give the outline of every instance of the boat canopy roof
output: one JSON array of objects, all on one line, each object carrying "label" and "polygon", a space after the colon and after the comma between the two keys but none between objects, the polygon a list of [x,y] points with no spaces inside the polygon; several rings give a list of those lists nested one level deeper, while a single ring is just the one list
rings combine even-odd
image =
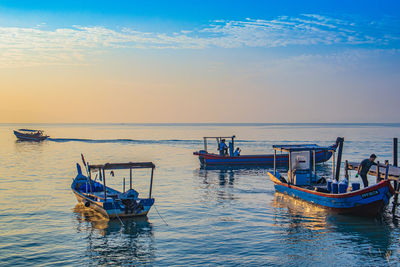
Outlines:
[{"label": "boat canopy roof", "polygon": [[307,151],[320,150],[331,151],[335,149],[331,147],[323,147],[316,144],[297,144],[295,145],[273,145],[273,149],[279,151],[287,152],[298,151]]},{"label": "boat canopy roof", "polygon": [[229,138],[233,139],[237,136],[234,135],[232,136],[226,136],[228,137],[220,136],[216,136],[206,137],[202,137],[205,139],[213,138],[228,139]]},{"label": "boat canopy roof", "polygon": [[89,165],[89,170],[101,170],[101,169],[105,170],[124,169],[139,169],[150,168],[154,169],[155,167],[155,165],[151,162],[130,162],[128,163],[109,163],[98,165]]},{"label": "boat canopy roof", "polygon": [[26,129],[18,129],[18,131],[33,132],[40,132],[41,130]]}]

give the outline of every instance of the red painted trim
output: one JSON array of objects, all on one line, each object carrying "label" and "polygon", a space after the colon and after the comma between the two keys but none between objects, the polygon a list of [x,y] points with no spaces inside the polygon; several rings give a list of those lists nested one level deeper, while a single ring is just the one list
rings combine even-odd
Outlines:
[{"label": "red painted trim", "polygon": [[385,180],[375,185],[355,192],[351,192],[342,194],[331,194],[319,192],[303,188],[285,183],[283,183],[278,179],[270,173],[267,174],[269,174],[272,181],[276,184],[290,188],[293,188],[300,191],[315,195],[332,198],[346,198],[358,195],[364,194],[364,193],[379,189],[387,186],[392,194],[394,193],[394,189],[391,184],[389,180]]}]

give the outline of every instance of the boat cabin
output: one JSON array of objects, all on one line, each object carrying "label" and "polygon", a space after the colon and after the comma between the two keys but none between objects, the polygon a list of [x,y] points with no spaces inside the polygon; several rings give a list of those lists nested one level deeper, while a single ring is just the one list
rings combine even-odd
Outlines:
[{"label": "boat cabin", "polygon": [[334,154],[336,148],[330,147],[322,147],[318,145],[314,144],[305,144],[303,145],[273,145],[274,153],[274,175],[277,175],[276,169],[277,163],[277,151],[284,152],[288,153],[289,157],[288,183],[298,186],[302,186],[311,185],[317,182],[316,165],[316,151],[325,151],[333,153],[333,164],[334,166],[335,158]]}]

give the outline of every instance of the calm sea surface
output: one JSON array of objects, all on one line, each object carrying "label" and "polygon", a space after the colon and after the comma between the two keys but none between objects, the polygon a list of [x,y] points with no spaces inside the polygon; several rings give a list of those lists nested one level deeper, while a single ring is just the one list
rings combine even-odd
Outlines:
[{"label": "calm sea surface", "polygon": [[[373,125],[307,124],[289,125],[285,124],[223,125],[206,124],[168,125],[111,124],[69,125],[62,124],[22,125],[0,124],[0,265],[8,266],[29,265],[118,265],[191,266],[195,265],[308,266],[400,266],[400,226],[388,213],[379,219],[367,219],[328,214],[321,208],[275,193],[272,182],[267,179],[267,168],[241,169],[201,169],[198,160],[191,152],[202,149],[202,136],[229,135],[236,134],[242,153],[270,153],[272,144],[291,142],[332,144],[338,135],[345,137],[343,160],[361,160],[374,152],[380,161],[392,160],[392,137],[400,137],[400,124]],[[81,152],[91,164],[111,162],[153,161],[156,165],[153,195],[156,201],[147,218],[109,221],[78,204],[69,186],[76,175],[76,163],[81,161]],[[43,142],[17,142],[11,130],[23,127],[44,129],[52,138]],[[148,172],[134,173],[134,180],[143,195],[147,194]],[[122,189],[122,179],[108,178],[109,184]],[[128,173],[117,171],[116,176],[129,177]],[[332,166],[325,164],[319,167],[328,172]],[[215,149],[216,145],[211,143],[208,150]]]}]

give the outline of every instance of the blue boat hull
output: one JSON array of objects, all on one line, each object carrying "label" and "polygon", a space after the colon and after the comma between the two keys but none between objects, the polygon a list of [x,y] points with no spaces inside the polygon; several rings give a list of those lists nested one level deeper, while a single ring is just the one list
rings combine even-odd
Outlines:
[{"label": "blue boat hull", "polygon": [[347,214],[372,217],[376,216],[382,212],[388,204],[390,199],[394,195],[394,190],[389,180],[384,180],[379,183],[369,187],[352,192],[341,194],[324,193],[284,183],[278,179],[272,174],[268,172],[268,174],[273,182],[274,182],[276,191],[326,208],[340,214]]},{"label": "blue boat hull", "polygon": [[83,193],[76,190],[73,187],[72,190],[77,198],[78,202],[85,204],[86,203],[90,203],[88,206],[93,209],[107,217],[111,218],[122,217],[133,217],[146,216],[150,210],[154,203],[154,199],[140,199],[140,202],[143,206],[143,210],[138,213],[126,213],[125,208],[121,206],[120,202],[116,201],[113,201],[106,203],[97,199],[96,200],[87,196]]}]

